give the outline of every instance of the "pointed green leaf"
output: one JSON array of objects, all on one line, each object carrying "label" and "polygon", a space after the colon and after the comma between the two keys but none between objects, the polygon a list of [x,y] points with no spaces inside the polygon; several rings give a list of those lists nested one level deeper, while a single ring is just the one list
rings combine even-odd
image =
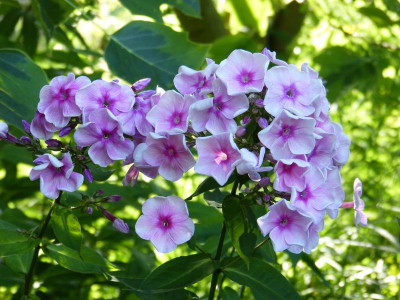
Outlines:
[{"label": "pointed green leaf", "polygon": [[18,272],[26,274],[28,273],[32,261],[33,255],[33,251],[28,251],[30,252],[26,252],[19,254],[13,255],[5,257],[4,260],[7,266],[15,272]]},{"label": "pointed green leaf", "polygon": [[66,246],[75,250],[79,251],[81,247],[82,237],[80,224],[76,216],[68,209],[61,208],[63,209],[56,209],[53,214],[51,220],[52,227],[55,234],[58,240],[59,241]]}]

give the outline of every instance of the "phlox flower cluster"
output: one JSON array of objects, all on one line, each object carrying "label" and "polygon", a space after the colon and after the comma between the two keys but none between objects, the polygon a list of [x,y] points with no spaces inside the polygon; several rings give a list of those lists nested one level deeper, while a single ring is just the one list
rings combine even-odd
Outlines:
[{"label": "phlox flower cluster", "polygon": [[[103,168],[119,160],[130,167],[123,181],[124,185],[134,185],[140,172],[152,179],[159,175],[170,181],[177,181],[193,166],[196,173],[212,177],[223,187],[234,174],[247,177],[247,195],[264,193],[254,204],[262,202],[269,211],[257,221],[263,235],[270,235],[275,251],[309,252],[318,245],[319,233],[323,228],[325,215],[336,218],[345,198],[341,183],[340,169],[348,160],[350,142],[341,125],[332,121],[329,115],[329,104],[324,86],[316,71],[306,64],[298,68],[276,58],[276,54],[265,48],[262,53],[253,53],[243,50],[235,50],[219,64],[208,58],[204,70],[194,70],[185,66],[180,67],[174,79],[175,90],[145,90],[151,79],[141,79],[130,87],[115,81],[96,80],[92,82],[85,76],[76,77],[72,74],[56,77],[41,90],[37,111],[31,124],[27,124],[25,129],[30,136],[25,141],[32,149],[41,150],[39,139],[45,139],[49,149],[64,152],[61,160],[50,154],[39,154],[30,179],[40,179],[41,192],[49,198],[57,198],[60,191],[75,191],[83,182],[83,175],[90,183],[93,179],[88,164],[93,163]],[[139,236],[152,242],[159,252],[169,252],[192,237],[195,229],[184,201],[176,196],[150,198],[143,204],[143,214],[136,223],[136,231]],[[356,222],[366,225],[366,216],[362,213],[361,184],[357,183],[356,206]],[[130,230],[125,223],[101,209],[103,214],[119,230],[126,233]],[[57,132],[60,137],[71,134],[71,143],[67,145],[51,137]],[[0,139],[13,139],[4,124],[0,123]],[[84,174],[73,172],[74,166]],[[13,142],[22,143],[22,139]]]}]

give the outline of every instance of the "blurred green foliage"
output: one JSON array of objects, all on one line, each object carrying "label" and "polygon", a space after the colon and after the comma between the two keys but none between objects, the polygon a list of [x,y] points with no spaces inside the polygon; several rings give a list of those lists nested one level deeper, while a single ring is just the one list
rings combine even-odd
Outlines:
[{"label": "blurred green foliage", "polygon": [[[279,252],[276,258],[269,242],[256,251],[257,256],[271,263],[284,274],[304,299],[400,299],[400,200],[400,75],[400,3],[396,0],[334,0],[330,1],[238,0],[184,0],[180,1],[104,0],[1,0],[0,7],[0,69],[15,68],[15,74],[23,73],[16,82],[0,72],[0,117],[13,125],[11,132],[19,133],[18,118],[32,119],[39,88],[46,76],[37,70],[20,68],[8,48],[15,48],[25,52],[21,57],[40,66],[49,78],[71,71],[95,79],[102,77],[106,79],[122,78],[130,83],[143,77],[153,77],[153,86],[161,84],[163,88],[172,88],[172,79],[181,63],[197,69],[206,56],[219,62],[235,49],[240,48],[255,52],[267,47],[277,52],[277,56],[298,66],[305,61],[320,72],[328,92],[333,120],[341,122],[352,141],[350,160],[341,172],[348,202],[352,199],[352,181],[358,176],[363,182],[368,228],[354,228],[351,211],[341,211],[337,220],[327,220],[318,248],[309,256],[294,256]],[[78,219],[81,227],[73,230],[75,237],[63,236],[63,227],[50,226],[45,237],[61,241],[73,248],[50,245],[45,251],[49,256],[41,256],[33,283],[39,299],[139,299],[157,299],[153,296],[131,293],[140,282],[126,281],[126,287],[109,280],[111,275],[105,275],[98,266],[103,265],[116,270],[122,267],[125,273],[111,276],[143,278],[155,267],[172,258],[196,253],[184,244],[168,256],[155,254],[149,242],[141,240],[133,231],[127,236],[116,232],[98,211],[91,215],[78,211],[64,215],[60,210],[56,217]],[[1,143],[0,148],[0,222],[0,229],[5,232],[13,225],[28,233],[36,232],[51,203],[38,192],[38,182],[30,182],[27,176],[32,159],[30,154]],[[141,203],[150,196],[175,194],[187,198],[204,178],[190,173],[174,185],[161,179],[149,182],[140,180],[134,188],[120,186],[124,171],[120,167],[106,183],[97,183],[87,187],[87,194],[102,188],[107,195],[119,194],[124,197],[122,201],[108,204],[106,208],[127,221],[131,230],[140,213]],[[189,246],[198,243],[206,252],[215,253],[223,216],[221,212],[206,203],[201,194],[188,203],[190,213],[196,224],[196,233]],[[25,252],[0,259],[0,299],[19,299],[23,290],[18,288],[23,282],[31,256]],[[227,271],[219,287],[221,299],[254,299],[250,289],[242,289],[228,278],[236,276]],[[192,291],[200,297],[207,296],[210,276],[175,295],[175,299],[189,297]],[[78,200],[72,193],[61,200],[70,205]],[[226,239],[223,250],[228,256],[232,245]],[[26,106],[9,102],[11,98],[25,101]],[[80,254],[73,249],[81,241],[84,246]],[[10,95],[8,79],[14,82],[14,94]],[[252,278],[241,278],[238,282],[250,284]],[[205,277],[213,266],[206,265],[203,269]],[[209,204],[213,196],[208,193],[205,197]],[[256,265],[258,271],[262,277],[261,265]],[[10,113],[11,104],[16,110]]]}]

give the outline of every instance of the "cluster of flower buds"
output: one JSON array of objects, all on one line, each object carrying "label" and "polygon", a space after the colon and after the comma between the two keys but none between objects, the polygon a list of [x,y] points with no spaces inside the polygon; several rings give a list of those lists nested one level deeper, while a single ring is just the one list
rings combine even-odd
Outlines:
[{"label": "cluster of flower buds", "polygon": [[[170,181],[179,180],[192,166],[198,174],[211,176],[223,187],[234,172],[248,176],[251,187],[245,193],[263,195],[253,203],[265,204],[269,212],[257,220],[263,235],[270,235],[275,251],[309,252],[318,245],[319,233],[323,228],[325,215],[336,218],[345,198],[341,183],[340,169],[348,161],[350,141],[339,124],[331,121],[325,88],[317,72],[304,63],[300,69],[276,58],[275,53],[265,48],[262,53],[252,53],[242,50],[235,50],[219,65],[209,59],[204,70],[197,71],[182,65],[174,79],[176,90],[145,90],[151,79],[141,79],[130,87],[115,81],[96,80],[92,82],[85,76],[76,77],[72,74],[56,77],[40,91],[40,100],[33,122],[24,124],[25,131],[33,138],[17,139],[9,134],[6,124],[0,122],[0,137],[16,144],[27,144],[39,154],[31,174],[31,180],[40,178],[42,193],[50,198],[57,198],[60,191],[76,191],[85,178],[92,183],[93,177],[87,165],[90,161],[104,168],[120,159],[126,165],[131,165],[123,181],[124,185],[134,185],[140,172],[152,179],[159,175]],[[138,235],[152,242],[160,252],[168,252],[192,237],[194,228],[183,200],[175,196],[165,198],[157,197],[147,200],[143,206],[143,213],[136,225]],[[47,150],[61,151],[63,156],[61,160],[41,149],[39,139],[46,139]],[[60,137],[73,133],[73,143],[65,144],[52,137],[56,131]],[[103,209],[103,214],[114,223],[115,219]],[[84,176],[72,170],[78,164]],[[192,153],[194,148],[197,152],[197,161]],[[125,223],[114,226],[124,229]],[[359,217],[362,206],[357,205]]]}]

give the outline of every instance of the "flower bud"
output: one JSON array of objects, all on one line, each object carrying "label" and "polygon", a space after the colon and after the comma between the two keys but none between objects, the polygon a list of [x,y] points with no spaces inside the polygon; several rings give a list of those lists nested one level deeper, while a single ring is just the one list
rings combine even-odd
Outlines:
[{"label": "flower bud", "polygon": [[243,126],[239,126],[237,129],[236,133],[235,134],[236,137],[241,137],[245,135],[246,134],[246,130]]},{"label": "flower bud", "polygon": [[96,198],[103,195],[104,193],[104,191],[102,190],[97,190],[93,195],[94,198]]},{"label": "flower bud", "polygon": [[113,226],[119,231],[123,233],[128,234],[129,232],[129,226],[122,220],[118,218],[116,218],[113,222]]},{"label": "flower bud", "polygon": [[64,144],[60,141],[56,139],[49,139],[44,142],[47,144],[48,148],[51,148],[55,150],[59,150]]},{"label": "flower bud", "polygon": [[87,214],[91,215],[93,212],[93,208],[91,207],[87,207]]},{"label": "flower bud", "polygon": [[123,185],[126,186],[131,186],[133,187],[136,183],[138,178],[139,172],[139,170],[133,165],[132,165],[125,176],[123,180]]},{"label": "flower bud", "polygon": [[86,180],[91,183],[93,182],[93,176],[89,168],[85,167],[83,170],[83,174]]},{"label": "flower bud", "polygon": [[6,140],[12,143],[16,144],[20,144],[20,143],[19,139],[12,135],[13,134],[6,133]]},{"label": "flower bud", "polygon": [[27,145],[31,145],[32,143],[30,138],[26,136],[23,136],[20,138],[20,142],[23,144]]},{"label": "flower bud", "polygon": [[258,118],[257,122],[260,127],[264,129],[265,128],[268,126],[268,122],[265,118],[259,117],[261,118]]},{"label": "flower bud", "polygon": [[265,202],[269,202],[270,200],[270,196],[266,194],[266,195],[263,196],[263,201]]},{"label": "flower bud", "polygon": [[61,137],[63,137],[69,134],[72,130],[71,126],[67,126],[63,128],[59,131],[59,132],[58,136]]},{"label": "flower bud", "polygon": [[261,179],[258,183],[258,184],[260,187],[264,187],[268,185],[270,183],[270,179],[269,177],[265,177]]},{"label": "flower bud", "polygon": [[253,108],[252,111],[253,114],[258,114],[259,110],[255,108]]},{"label": "flower bud", "polygon": [[146,88],[151,81],[151,78],[146,78],[136,81],[132,86],[132,90],[135,92],[137,92]]},{"label": "flower bud", "polygon": [[107,196],[103,198],[105,201],[110,202],[117,202],[121,200],[122,198],[122,196],[118,195],[110,195],[112,196]]},{"label": "flower bud", "polygon": [[243,126],[248,124],[248,122],[249,124],[251,120],[250,116],[245,116],[241,122],[241,123]]},{"label": "flower bud", "polygon": [[115,218],[116,220],[117,218],[103,207],[102,206],[98,206],[102,212],[102,213],[109,221],[114,222]]},{"label": "flower bud", "polygon": [[31,126],[30,123],[29,124],[26,120],[22,120],[22,125],[26,133],[30,135],[31,134],[30,127]]},{"label": "flower bud", "polygon": [[258,99],[255,101],[255,105],[260,108],[263,108],[264,106],[264,100],[262,99]]}]

